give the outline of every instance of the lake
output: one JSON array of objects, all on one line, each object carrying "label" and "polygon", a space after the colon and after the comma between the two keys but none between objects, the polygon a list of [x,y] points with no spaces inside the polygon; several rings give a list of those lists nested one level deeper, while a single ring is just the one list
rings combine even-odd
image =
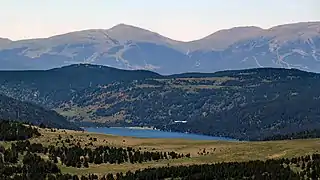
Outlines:
[{"label": "lake", "polygon": [[91,132],[107,134],[113,135],[124,136],[134,137],[143,138],[174,138],[183,139],[204,140],[218,140],[231,141],[235,141],[234,139],[222,137],[218,137],[210,136],[195,134],[188,133],[170,132],[156,130],[150,129],[129,128],[121,127],[109,127],[111,128],[103,127],[94,128],[96,127],[91,127],[89,128],[85,128],[86,131]]}]

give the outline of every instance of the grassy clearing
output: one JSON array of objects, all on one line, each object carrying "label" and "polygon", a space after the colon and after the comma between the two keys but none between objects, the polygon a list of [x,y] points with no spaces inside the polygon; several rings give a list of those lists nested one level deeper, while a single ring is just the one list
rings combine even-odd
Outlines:
[{"label": "grassy clearing", "polygon": [[151,167],[159,167],[176,165],[185,164],[187,165],[191,163],[186,160],[187,159],[182,159],[178,160],[165,160],[154,162],[147,162],[139,164],[133,164],[127,163],[116,165],[107,164],[103,164],[99,165],[92,164],[91,163],[89,168],[79,168],[67,167],[63,165],[59,164],[60,169],[64,172],[72,174],[85,175],[92,173],[100,175],[103,175],[109,173],[114,173],[122,172],[124,173],[130,170],[130,171],[134,172],[135,170],[148,168]]},{"label": "grassy clearing", "polygon": [[[69,117],[82,117],[84,122],[87,121],[103,123],[109,122],[113,122],[119,120],[123,120],[123,112],[121,112],[121,111],[113,116],[103,117],[96,117],[94,120],[92,116],[95,111],[99,108],[99,106],[95,106],[91,105],[93,106],[81,107],[76,107],[78,106],[72,107],[68,107],[66,110],[65,108],[59,109],[54,109],[55,111],[64,116]],[[111,105],[104,105],[104,108],[106,108],[110,106]]]},{"label": "grassy clearing", "polygon": [[[79,142],[82,146],[86,145],[93,148],[102,145],[106,145],[120,147],[132,147],[137,149],[153,151],[173,151],[186,154],[189,153],[193,157],[173,160],[163,160],[156,162],[149,162],[138,164],[129,164],[129,163],[118,165],[105,164],[99,165],[90,164],[89,169],[79,169],[70,167],[66,167],[60,164],[62,171],[65,172],[75,174],[86,174],[90,173],[103,174],[110,172],[114,173],[147,168],[152,167],[179,165],[184,165],[208,163],[237,161],[264,160],[274,158],[292,157],[305,155],[315,153],[320,153],[320,139],[295,140],[279,141],[257,142],[238,142],[216,141],[191,140],[179,139],[152,139],[142,138],[124,137],[93,133],[64,130],[59,130],[55,132],[41,129],[40,131],[43,136],[29,140],[33,143],[41,143],[45,145],[62,145],[61,141],[65,141],[66,139],[70,139],[72,143],[76,144]],[[10,147],[10,143],[3,143],[6,147]],[[61,138],[59,141],[59,134]]]}]

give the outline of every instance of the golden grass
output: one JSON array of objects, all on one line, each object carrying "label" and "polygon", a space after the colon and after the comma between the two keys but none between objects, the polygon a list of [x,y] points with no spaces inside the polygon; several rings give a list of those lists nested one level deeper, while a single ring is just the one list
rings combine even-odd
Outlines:
[{"label": "golden grass", "polygon": [[[61,109],[54,109],[55,111],[64,116],[69,117],[74,117],[74,116],[83,118],[83,121],[97,122],[102,123],[110,122],[114,122],[118,120],[122,120],[124,119],[123,115],[124,113],[125,112],[121,111],[113,116],[101,117],[96,117],[96,119],[92,119],[91,114],[92,116],[92,112],[95,112],[95,110],[101,107],[97,105],[96,106],[92,105],[93,106],[81,107],[76,107],[78,106],[71,107],[67,110]],[[104,108],[111,106],[109,105],[105,105]]]},{"label": "golden grass", "polygon": [[226,86],[210,85],[172,85],[169,87],[175,88],[187,90],[205,89],[218,89],[223,88]]},{"label": "golden grass", "polygon": [[[237,161],[243,159],[264,159],[276,157],[288,157],[302,155],[308,153],[312,153],[320,151],[320,139],[293,140],[277,141],[253,142],[220,141],[206,140],[169,139],[157,139],[143,138],[125,137],[102,134],[67,130],[57,130],[57,132],[52,132],[49,130],[45,130],[41,129],[42,136],[38,138],[32,138],[30,142],[40,142],[46,144],[50,144],[54,145],[58,140],[59,134],[62,138],[62,140],[69,139],[74,142],[78,142],[82,145],[92,142],[93,146],[106,145],[121,147],[126,147],[128,146],[136,148],[140,148],[149,150],[164,151],[174,151],[182,153],[190,153],[194,156],[199,156],[198,153],[204,149],[210,154],[206,156],[208,157],[212,155],[218,155],[218,161],[225,160]],[[91,138],[97,138],[97,141],[88,140]],[[246,156],[250,154],[250,157]]]},{"label": "golden grass", "polygon": [[[175,139],[153,139],[115,136],[95,133],[71,131],[69,130],[59,130],[56,132],[52,132],[49,130],[40,129],[42,136],[37,138],[33,138],[29,141],[33,143],[41,143],[47,145],[56,145],[57,141],[60,146],[62,140],[70,139],[75,145],[78,141],[83,146],[91,142],[93,145],[88,147],[96,147],[100,145],[107,145],[111,146],[141,148],[141,150],[158,151],[173,151],[186,154],[190,153],[192,158],[186,158],[174,160],[163,160],[156,162],[148,162],[140,164],[131,164],[127,163],[119,165],[113,164],[92,165],[87,169],[79,169],[60,165],[63,172],[75,174],[82,174],[95,173],[100,174],[122,172],[132,171],[149,167],[155,167],[171,165],[184,165],[208,163],[223,162],[257,160],[264,160],[274,158],[292,157],[305,155],[315,153],[319,153],[320,149],[320,139],[294,140],[278,141],[256,142],[242,142],[197,140]],[[90,138],[97,138],[97,141],[90,140]],[[5,143],[8,148],[11,143]],[[199,154],[200,152],[204,153],[204,149],[206,155]],[[61,135],[61,141],[57,138]]]},{"label": "golden grass", "polygon": [[[208,77],[204,78],[178,78],[173,80],[171,79],[154,79],[160,82],[166,82],[166,86],[170,87],[171,88],[175,88],[187,90],[191,91],[201,89],[218,89],[223,88],[226,86],[221,86],[221,84],[227,81],[233,80],[237,80],[236,78],[230,77]],[[145,84],[141,85],[138,87],[145,88],[152,87],[156,87],[156,86]],[[211,85],[205,84],[201,84],[201,81],[212,81],[212,83]],[[196,85],[193,85],[189,83],[195,82],[199,84]],[[231,87],[234,88],[238,88],[236,87]],[[230,87],[229,87],[227,88],[232,88]]]}]

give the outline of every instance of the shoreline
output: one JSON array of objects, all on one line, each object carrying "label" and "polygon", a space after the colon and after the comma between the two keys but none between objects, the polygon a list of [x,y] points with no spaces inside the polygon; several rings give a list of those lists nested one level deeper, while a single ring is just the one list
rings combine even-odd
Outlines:
[{"label": "shoreline", "polygon": [[[197,134],[185,132],[176,132],[166,131],[162,131],[159,129],[155,129],[152,127],[138,127],[140,126],[132,127],[121,127],[117,126],[115,127],[105,127],[108,128],[113,129],[117,129],[121,131],[121,129],[134,130],[141,130],[141,131],[145,130],[149,130],[167,133],[172,133],[177,134],[179,135],[174,135],[169,137],[163,136],[150,137],[147,135],[140,136],[142,135],[140,135],[126,134],[109,133],[103,132],[90,131],[86,130],[85,131],[89,132],[93,132],[111,135],[118,136],[126,137],[145,138],[165,139],[183,139],[202,140],[211,140],[228,141],[232,141],[241,142],[237,139],[229,138],[228,137],[214,136],[210,136],[201,134]],[[89,127],[95,129],[102,128],[104,127]],[[155,132],[149,132],[152,134]]]},{"label": "shoreline", "polygon": [[113,126],[109,127],[100,127],[96,126],[98,127],[80,127],[84,129],[91,128],[108,128],[119,129],[123,128],[126,129],[130,129],[145,130],[157,130],[159,129],[155,129],[154,127],[143,127],[135,126],[129,127],[131,126],[127,127],[116,127],[118,126],[112,127]]},{"label": "shoreline", "polygon": [[133,129],[148,130],[158,130],[153,128],[154,127],[144,127],[135,126],[131,127],[109,127],[112,128],[120,128],[118,129],[122,128],[129,129]]}]

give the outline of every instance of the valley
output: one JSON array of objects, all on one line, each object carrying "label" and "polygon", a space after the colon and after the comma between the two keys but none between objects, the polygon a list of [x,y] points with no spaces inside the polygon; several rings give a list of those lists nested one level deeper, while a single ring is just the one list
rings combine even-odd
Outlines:
[{"label": "valley", "polygon": [[300,1],[214,1],[210,0],[188,1],[147,1],[143,0],[127,1],[7,1],[2,3],[0,37],[0,180],[298,180],[320,180],[320,23],[319,4],[318,0]]},{"label": "valley", "polygon": [[[0,129],[2,136],[0,140],[0,178],[18,179],[26,176],[30,179],[71,179],[113,179],[122,180],[145,179],[202,179],[209,178],[258,179],[264,178],[297,179],[319,178],[319,166],[320,128],[318,103],[320,95],[318,91],[320,74],[302,71],[297,69],[261,68],[223,71],[212,73],[187,73],[164,76],[154,72],[142,70],[124,70],[98,65],[79,64],[48,70],[18,71],[0,71],[0,105],[0,118],[11,122],[1,120]],[[178,138],[150,138],[151,132],[145,138],[123,136],[84,131],[79,127],[106,127],[149,127],[164,131],[200,134],[219,137],[219,140],[201,140]],[[235,141],[221,137],[240,139]]]},{"label": "valley", "polygon": [[[108,164],[104,164],[97,166],[93,166],[88,169],[80,169],[62,166],[62,172],[78,174],[79,175],[91,173],[103,175],[106,169],[113,173],[121,172],[125,173],[129,170],[133,171],[150,167],[160,167],[169,165],[172,166],[197,164],[201,164],[223,162],[237,162],[255,160],[264,160],[276,158],[288,158],[297,157],[320,152],[318,146],[320,143],[319,139],[298,140],[286,141],[254,142],[234,142],[220,141],[202,140],[166,139],[157,139],[125,137],[86,132],[66,131],[66,133],[62,130],[55,132],[51,132],[48,130],[43,130],[39,131],[44,135],[39,138],[35,138],[30,140],[31,143],[47,142],[47,145],[53,144],[57,141],[64,141],[72,136],[71,140],[75,143],[80,140],[82,146],[91,142],[94,145],[91,147],[98,147],[101,145],[108,145],[118,147],[125,147],[129,146],[133,148],[151,151],[170,152],[172,151],[185,154],[190,153],[192,158],[187,158],[171,160],[161,160],[156,163],[148,162],[140,164],[122,164],[118,165]],[[57,134],[61,135],[61,140],[58,140]],[[91,138],[97,138],[97,141],[89,140]]]},{"label": "valley", "polygon": [[262,68],[242,70],[224,71],[213,73],[187,73],[164,76],[148,71],[129,71],[96,65],[80,64],[44,71],[0,71],[0,92],[13,98],[34,103],[57,112],[64,116],[70,121],[80,126],[93,126],[115,126],[148,126],[167,131],[187,132],[215,136],[228,137],[243,140],[262,140],[271,136],[289,134],[309,130],[316,130],[320,128],[318,103],[320,95],[317,89],[320,85],[320,75],[295,69]]},{"label": "valley", "polygon": [[[142,179],[147,179],[147,177],[163,177],[168,178],[172,177],[181,178],[188,176],[197,176],[200,171],[204,175],[210,171],[195,170],[196,167],[210,167],[223,166],[224,172],[217,173],[213,175],[208,174],[205,176],[220,177],[224,176],[238,178],[243,178],[251,175],[259,180],[260,176],[256,171],[263,172],[271,176],[284,177],[288,176],[297,179],[304,179],[304,177],[319,177],[313,171],[317,172],[320,140],[314,139],[256,142],[247,142],[225,141],[173,139],[161,139],[125,137],[95,133],[62,129],[30,127],[26,126],[30,133],[30,137],[24,140],[17,141],[12,137],[12,133],[7,133],[5,137],[12,139],[5,141],[0,141],[0,156],[2,160],[0,164],[0,178],[6,177],[12,173],[13,177],[18,178],[22,176],[8,170],[8,163],[19,172],[19,167],[15,164],[20,161],[23,165],[24,172],[29,172],[28,177],[49,177],[52,179],[67,178],[71,179],[76,178],[89,178],[95,176],[97,180],[106,176],[110,179],[134,179],[138,177]],[[187,174],[157,174],[164,168],[190,168]],[[254,170],[246,173],[238,173],[232,174],[226,173],[234,168],[239,171],[243,170],[243,165]],[[19,128],[21,133],[24,126],[18,125],[14,126],[10,125],[11,128]],[[37,162],[33,167],[38,167],[37,173],[32,171],[32,164]],[[8,127],[7,122],[2,122],[1,127]],[[143,156],[147,156],[153,154],[151,159],[144,159]],[[169,153],[163,157],[168,157],[162,159],[162,155],[158,157],[159,153],[164,154]],[[123,161],[121,157],[123,154],[119,152],[126,152]],[[81,156],[81,152],[89,154]],[[144,160],[135,159],[138,157],[143,158]],[[15,159],[15,152],[19,153]],[[40,166],[45,163],[49,166]],[[43,159],[37,161],[37,157]],[[32,161],[27,161],[33,158],[36,158]],[[262,166],[270,166],[265,169]],[[96,155],[103,152],[100,156]]]}]

